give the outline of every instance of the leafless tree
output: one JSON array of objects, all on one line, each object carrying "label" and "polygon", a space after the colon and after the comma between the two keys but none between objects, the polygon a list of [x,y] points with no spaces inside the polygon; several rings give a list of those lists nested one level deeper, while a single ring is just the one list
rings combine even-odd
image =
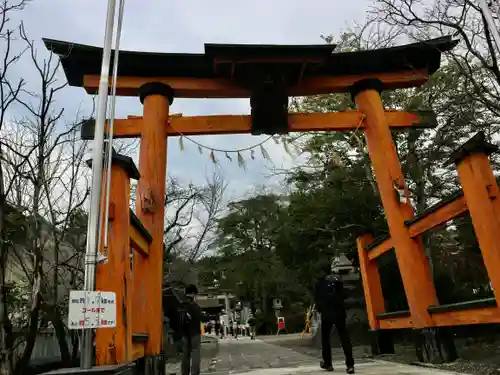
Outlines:
[{"label": "leafless tree", "polygon": [[464,78],[461,83],[460,91],[466,93],[481,106],[487,108],[489,112],[489,116],[481,116],[480,121],[491,124],[498,124],[500,112],[500,68],[498,62],[498,57],[491,33],[477,2],[473,0],[440,0],[429,2],[424,2],[417,0],[378,0],[371,12],[372,20],[386,30],[404,35],[411,40],[421,40],[437,37],[451,35],[460,40],[458,47],[446,54],[447,58],[462,74]]},{"label": "leafless tree", "polygon": [[[60,347],[62,359],[68,361],[70,357],[66,336],[66,328],[61,318],[64,298],[69,286],[68,267],[79,268],[78,254],[65,243],[67,229],[75,212],[80,209],[87,197],[86,167],[83,162],[86,144],[77,140],[81,118],[67,125],[63,118],[64,109],[56,106],[55,99],[67,85],[57,81],[56,76],[59,66],[58,57],[51,55],[44,59],[38,58],[36,49],[21,24],[20,37],[26,45],[30,60],[37,73],[38,88],[33,90],[21,89],[15,100],[26,114],[19,120],[13,122],[10,131],[2,131],[3,164],[8,170],[3,181],[7,187],[5,198],[17,214],[26,219],[27,235],[23,242],[9,245],[10,265],[15,264],[23,274],[26,283],[17,283],[30,297],[19,311],[10,311],[5,315],[11,327],[14,323],[22,330],[23,336],[16,344],[12,338],[9,349],[10,374],[22,374],[30,360],[41,321],[50,321],[55,330]],[[14,358],[13,353],[15,346],[21,342],[19,357]]]},{"label": "leafless tree", "polygon": [[192,184],[185,187],[175,178],[170,178],[167,184],[167,192],[165,202],[165,217],[166,225],[164,230],[165,256],[168,257],[179,243],[183,242],[183,230],[192,223],[196,202],[202,197],[203,193],[202,189]]},{"label": "leafless tree", "polygon": [[[28,4],[29,0],[3,0],[0,4],[0,40],[2,53],[0,65],[0,132],[4,124],[8,115],[9,109],[16,100],[24,84],[23,78],[14,82],[9,75],[12,66],[21,58],[23,51],[16,52],[13,48],[12,45],[17,33],[17,25],[11,22],[10,16],[15,12],[20,11]],[[0,322],[1,326],[0,335],[0,369],[3,373],[11,375],[13,371],[12,362],[12,352],[13,338],[12,327],[8,316],[7,307],[7,298],[8,288],[6,284],[6,271],[7,251],[5,243],[5,202],[6,192],[4,184],[4,177],[2,161],[3,157],[3,149],[0,143]]]},{"label": "leafless tree", "polygon": [[212,176],[207,179],[207,183],[204,189],[203,194],[200,198],[198,206],[194,213],[195,221],[194,225],[188,230],[186,238],[187,239],[186,250],[184,257],[191,263],[195,262],[206,253],[212,241],[212,236],[217,224],[217,220],[226,208],[224,200],[224,195],[227,185],[221,172],[214,167]]},{"label": "leafless tree", "polygon": [[169,192],[176,192],[170,195],[166,205],[170,204],[170,211],[168,215],[165,233],[165,272],[164,283],[188,282],[194,282],[196,277],[195,272],[195,262],[206,253],[212,240],[212,236],[217,220],[225,208],[224,199],[224,193],[227,185],[224,180],[222,174],[214,168],[212,176],[208,178],[204,186],[189,185],[186,189],[175,180],[169,182]]}]

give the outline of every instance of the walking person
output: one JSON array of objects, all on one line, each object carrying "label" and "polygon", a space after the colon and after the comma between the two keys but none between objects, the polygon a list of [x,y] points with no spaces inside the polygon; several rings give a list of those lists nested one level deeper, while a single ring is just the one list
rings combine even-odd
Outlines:
[{"label": "walking person", "polygon": [[198,292],[196,286],[191,284],[185,288],[186,300],[181,304],[180,308],[182,328],[183,355],[181,367],[182,375],[200,375],[201,351],[201,310],[199,306],[196,302],[196,296]]},{"label": "walking person", "polygon": [[215,331],[215,335],[218,336],[220,335],[221,328],[221,324],[220,319],[218,316],[216,321],[215,319],[214,327]]},{"label": "walking person", "polygon": [[322,361],[320,367],[328,371],[333,371],[331,347],[331,342],[330,340],[332,327],[335,325],[341,342],[345,357],[346,369],[346,373],[350,374],[354,374],[354,360],[352,350],[352,346],[347,328],[346,319],[345,297],[343,284],[338,277],[332,274],[331,265],[323,267],[320,278],[316,282],[314,293],[315,301],[317,309],[321,314]]},{"label": "walking person", "polygon": [[223,339],[225,335],[226,331],[225,333],[226,328],[224,323],[222,320],[220,323],[220,339]]},{"label": "walking person", "polygon": [[238,334],[239,326],[238,322],[236,320],[234,321],[233,322],[233,327],[232,325],[233,332],[233,336],[236,340],[238,338]]},{"label": "walking person", "polygon": [[251,340],[254,340],[256,336],[256,320],[252,313],[250,313],[247,323],[249,328]]}]

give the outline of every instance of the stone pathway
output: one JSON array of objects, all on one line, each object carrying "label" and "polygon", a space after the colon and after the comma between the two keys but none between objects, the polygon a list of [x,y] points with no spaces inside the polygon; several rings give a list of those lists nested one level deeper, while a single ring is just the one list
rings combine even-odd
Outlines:
[{"label": "stone pathway", "polygon": [[221,374],[236,374],[243,373],[258,369],[292,367],[296,367],[307,364],[312,365],[318,362],[312,357],[301,354],[290,349],[277,347],[259,340],[251,340],[248,338],[241,338],[235,339],[229,338],[219,341],[219,350],[216,359],[216,364],[212,373]]},{"label": "stone pathway", "polygon": [[[374,361],[358,364],[356,367],[356,374],[373,375],[447,375],[458,374],[454,373],[405,365],[400,365],[392,363],[380,361]],[[241,375],[324,375],[329,373],[319,370],[317,365],[305,365],[297,367],[261,369],[249,371],[244,373],[238,373]],[[337,370],[331,374],[340,374],[345,373],[344,370],[337,367]]]},{"label": "stone pathway", "polygon": [[[201,363],[201,370],[202,374],[207,373],[212,371],[213,367],[214,361],[218,352],[219,343],[217,339],[209,337],[202,340],[201,354],[202,358]],[[175,374],[181,374],[180,366],[181,354],[177,358],[167,361],[165,375]]]},{"label": "stone pathway", "polygon": [[[213,375],[310,375],[324,375],[328,374],[320,369],[317,357],[298,352],[292,349],[272,344],[273,340],[263,339],[251,340],[245,336],[237,339],[227,338],[219,341],[217,352],[210,352],[211,356],[204,355],[202,366],[202,374]],[[390,362],[356,358],[356,374],[375,375],[449,375],[457,373],[443,371],[416,366],[403,365]],[[341,356],[334,356],[335,374],[343,374],[345,366]],[[167,368],[167,375],[173,373]],[[176,374],[180,374],[177,369]]]}]

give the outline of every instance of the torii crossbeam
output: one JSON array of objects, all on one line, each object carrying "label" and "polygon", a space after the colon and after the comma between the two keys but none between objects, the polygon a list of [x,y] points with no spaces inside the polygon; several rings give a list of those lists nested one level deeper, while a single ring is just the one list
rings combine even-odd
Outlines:
[{"label": "torii crossbeam", "polygon": [[[185,116],[179,115],[172,115],[164,126],[167,136],[190,135],[250,134],[252,130],[252,116],[244,115]],[[347,131],[365,128],[363,113],[358,111],[349,111],[345,112],[315,113],[295,113],[289,114],[289,122],[288,131],[293,132],[328,131]],[[430,111],[409,112],[395,111],[384,111],[388,124],[394,130],[404,130],[408,128],[430,128],[435,127],[437,123],[434,113]],[[126,119],[115,119],[114,124],[114,138],[136,138],[140,137],[144,125],[142,116],[130,116]],[[94,120],[89,120],[82,127],[82,139],[91,140],[94,136]]]}]

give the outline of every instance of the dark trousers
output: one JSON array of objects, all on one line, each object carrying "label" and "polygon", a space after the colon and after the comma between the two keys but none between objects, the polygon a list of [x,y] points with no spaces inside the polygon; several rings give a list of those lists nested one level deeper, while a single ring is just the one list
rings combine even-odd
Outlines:
[{"label": "dark trousers", "polygon": [[182,340],[183,342],[183,356],[181,366],[181,371],[182,375],[200,375],[201,353],[201,334],[190,336],[183,336]]},{"label": "dark trousers", "polygon": [[323,362],[327,365],[332,365],[331,342],[331,332],[334,324],[337,330],[345,356],[345,362],[347,367],[354,367],[354,360],[352,350],[352,346],[346,324],[346,320],[345,316],[341,317],[331,316],[322,313],[321,318],[321,328],[322,352]]},{"label": "dark trousers", "polygon": [[254,339],[256,335],[256,327],[254,326],[250,326],[249,329],[251,338]]}]

